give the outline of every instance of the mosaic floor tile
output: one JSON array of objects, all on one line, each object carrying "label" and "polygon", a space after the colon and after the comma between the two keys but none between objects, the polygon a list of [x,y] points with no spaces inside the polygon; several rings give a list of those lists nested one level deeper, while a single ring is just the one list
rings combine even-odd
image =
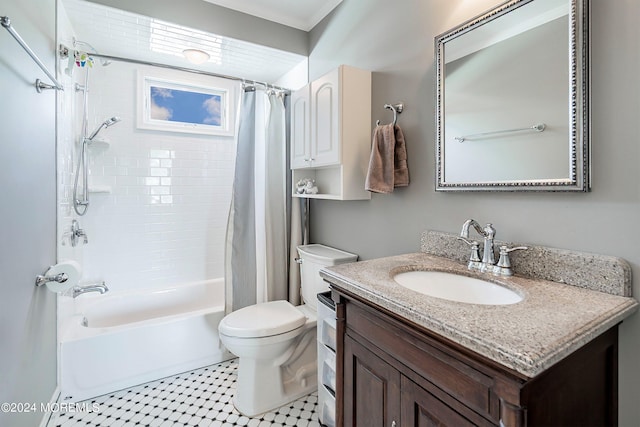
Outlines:
[{"label": "mosaic floor tile", "polygon": [[144,384],[85,401],[87,408],[98,408],[95,412],[91,410],[54,413],[46,427],[130,427],[137,426],[160,427],[233,427],[237,426],[258,427],[320,427],[316,413],[317,401],[317,393],[313,393],[278,409],[255,418],[244,417],[234,408],[231,401],[234,394],[237,375],[237,359]]}]

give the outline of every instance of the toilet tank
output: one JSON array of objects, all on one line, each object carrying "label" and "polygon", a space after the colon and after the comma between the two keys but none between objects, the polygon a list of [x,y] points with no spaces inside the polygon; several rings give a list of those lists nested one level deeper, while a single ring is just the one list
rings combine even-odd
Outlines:
[{"label": "toilet tank", "polygon": [[297,247],[300,260],[301,280],[301,292],[304,303],[315,310],[317,310],[317,294],[329,290],[328,284],[320,277],[319,272],[321,268],[345,263],[357,261],[358,255],[353,254],[337,249],[319,244],[310,244],[308,245],[302,245]]}]

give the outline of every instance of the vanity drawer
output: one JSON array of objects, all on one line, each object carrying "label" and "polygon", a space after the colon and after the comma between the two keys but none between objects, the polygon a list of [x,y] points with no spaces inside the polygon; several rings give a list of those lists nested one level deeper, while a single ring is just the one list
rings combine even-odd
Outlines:
[{"label": "vanity drawer", "polygon": [[318,344],[318,360],[320,372],[319,380],[321,384],[327,387],[332,391],[335,392],[336,388],[336,354],[330,349],[322,344]]},{"label": "vanity drawer", "polygon": [[320,342],[335,351],[336,349],[336,320],[334,317],[321,319],[323,320],[318,323],[319,330],[318,331],[318,337]]},{"label": "vanity drawer", "polygon": [[405,326],[403,330],[396,320],[379,312],[371,313],[371,309],[355,303],[346,303],[347,334],[366,345],[373,345],[379,349],[393,349],[394,353],[391,357],[400,363],[399,370],[419,384],[423,380],[435,386],[454,398],[464,402],[478,413],[495,420],[499,409],[498,402],[492,390],[495,381],[491,376],[477,369],[463,356],[457,358],[453,356],[451,350],[447,353],[429,337],[416,330],[408,332]]},{"label": "vanity drawer", "polygon": [[318,414],[319,420],[324,426],[329,427],[336,427],[336,399],[334,395],[323,385],[319,385],[318,390]]},{"label": "vanity drawer", "polygon": [[336,324],[335,311],[333,307],[329,307],[319,299],[317,307],[318,314],[317,331],[317,337],[318,341],[335,351],[336,349]]}]

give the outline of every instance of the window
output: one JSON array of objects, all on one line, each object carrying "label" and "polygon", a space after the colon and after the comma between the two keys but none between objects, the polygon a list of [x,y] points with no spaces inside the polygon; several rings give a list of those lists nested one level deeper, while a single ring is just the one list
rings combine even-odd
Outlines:
[{"label": "window", "polygon": [[142,92],[140,98],[142,102],[138,109],[138,127],[144,129],[205,134],[233,136],[234,131],[233,126],[231,88],[229,84],[221,84],[222,87],[213,87],[200,83],[171,81],[165,79],[139,75],[139,85]]}]

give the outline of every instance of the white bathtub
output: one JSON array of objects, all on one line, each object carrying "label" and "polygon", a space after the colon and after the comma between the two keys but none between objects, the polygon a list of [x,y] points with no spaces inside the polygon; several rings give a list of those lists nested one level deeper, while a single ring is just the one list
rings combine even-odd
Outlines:
[{"label": "white bathtub", "polygon": [[73,299],[66,297],[60,303],[62,313],[67,313],[60,321],[60,380],[61,398],[67,401],[79,401],[175,374],[227,360],[234,357],[221,347],[218,334],[218,325],[224,314],[224,279],[216,279],[207,281],[147,292],[126,293],[86,294]]}]

